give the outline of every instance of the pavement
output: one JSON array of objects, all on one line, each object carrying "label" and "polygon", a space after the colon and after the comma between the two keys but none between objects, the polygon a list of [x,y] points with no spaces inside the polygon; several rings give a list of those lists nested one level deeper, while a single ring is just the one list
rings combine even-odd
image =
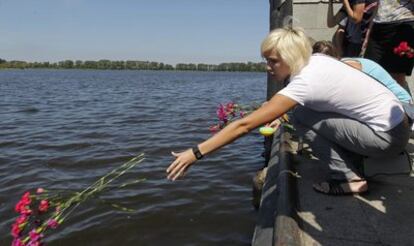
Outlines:
[{"label": "pavement", "polygon": [[[295,166],[301,178],[297,179],[298,195],[298,216],[302,231],[301,238],[304,245],[414,245],[414,174],[396,174],[380,175],[369,179],[369,192],[363,195],[347,196],[329,196],[317,193],[312,188],[312,184],[316,181],[323,180],[326,171],[316,159],[305,156],[296,156]],[[414,140],[411,140],[409,146],[410,158],[414,158]]]}]

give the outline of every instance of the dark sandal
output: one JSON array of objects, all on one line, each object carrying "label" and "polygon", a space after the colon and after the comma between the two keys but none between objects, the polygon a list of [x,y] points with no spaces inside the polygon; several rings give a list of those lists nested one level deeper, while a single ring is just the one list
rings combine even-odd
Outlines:
[{"label": "dark sandal", "polygon": [[313,189],[317,192],[328,195],[339,196],[348,195],[352,195],[366,193],[368,190],[363,191],[359,192],[345,191],[342,187],[343,183],[344,184],[355,182],[366,181],[363,179],[358,179],[360,180],[346,181],[334,180],[330,180],[318,183],[316,184],[320,187],[324,186],[321,184],[325,183],[328,184],[328,190],[321,190],[313,186]]}]

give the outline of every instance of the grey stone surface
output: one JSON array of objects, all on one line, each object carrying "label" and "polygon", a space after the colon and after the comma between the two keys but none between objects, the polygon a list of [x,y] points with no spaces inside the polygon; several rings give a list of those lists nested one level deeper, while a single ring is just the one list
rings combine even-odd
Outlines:
[{"label": "grey stone surface", "polygon": [[409,161],[409,157],[407,153],[403,152],[397,156],[393,156],[382,158],[364,158],[364,166],[363,170],[366,177],[373,177],[377,176],[381,174],[399,174],[410,173],[412,167]]},{"label": "grey stone surface", "polygon": [[[379,176],[369,181],[369,192],[363,195],[349,196],[329,196],[317,193],[312,188],[313,183],[324,179],[326,170],[316,159],[302,156],[296,156],[297,161],[296,167],[301,177],[298,182],[299,209],[298,213],[302,227],[302,233],[303,245],[414,245],[414,175]],[[414,140],[410,140],[408,148],[411,158],[414,158]]]},{"label": "grey stone surface", "polygon": [[[295,2],[293,6],[293,25],[303,27],[308,35],[317,41],[318,40],[331,40],[336,28],[327,28],[327,11],[328,5],[325,3],[305,3],[303,4]],[[334,9],[335,13],[341,6],[341,4],[335,4]]]}]

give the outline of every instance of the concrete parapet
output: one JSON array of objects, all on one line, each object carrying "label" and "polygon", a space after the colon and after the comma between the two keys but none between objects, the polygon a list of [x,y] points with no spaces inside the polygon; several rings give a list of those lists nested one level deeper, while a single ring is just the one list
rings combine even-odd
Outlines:
[{"label": "concrete parapet", "polygon": [[288,133],[284,133],[282,127],[274,135],[271,154],[267,169],[267,173],[263,187],[258,219],[252,241],[252,246],[279,245],[300,245],[301,243],[299,226],[296,219],[297,213],[296,207],[297,207],[296,175],[292,165],[292,155],[289,142],[290,136]]}]

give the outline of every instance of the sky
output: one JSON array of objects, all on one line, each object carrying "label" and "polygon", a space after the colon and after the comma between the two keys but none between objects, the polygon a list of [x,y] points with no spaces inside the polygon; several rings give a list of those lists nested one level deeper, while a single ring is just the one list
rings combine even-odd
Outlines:
[{"label": "sky", "polygon": [[68,59],[73,60],[97,60],[101,59],[118,60],[134,60],[164,62],[169,64],[184,63],[201,63],[216,64],[224,62],[261,62],[260,43],[269,31],[269,0],[99,0],[0,0],[0,58],[8,60],[45,61],[55,62]]}]

